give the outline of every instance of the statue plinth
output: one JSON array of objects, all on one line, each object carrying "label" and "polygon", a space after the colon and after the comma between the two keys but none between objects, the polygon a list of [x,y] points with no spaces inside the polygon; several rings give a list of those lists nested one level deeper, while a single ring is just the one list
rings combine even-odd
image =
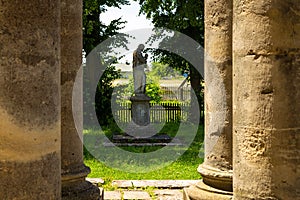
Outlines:
[{"label": "statue plinth", "polygon": [[151,98],[147,96],[148,95],[141,93],[143,94],[136,94],[130,98],[131,103],[132,101],[131,108],[131,116],[134,123],[140,126],[148,126],[146,125],[150,124],[150,102]]}]

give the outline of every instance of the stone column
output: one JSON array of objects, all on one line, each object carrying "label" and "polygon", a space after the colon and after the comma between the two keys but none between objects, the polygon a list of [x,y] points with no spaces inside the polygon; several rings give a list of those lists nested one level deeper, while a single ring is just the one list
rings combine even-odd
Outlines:
[{"label": "stone column", "polygon": [[0,6],[0,118],[0,199],[60,199],[61,194],[60,175],[60,86],[60,62],[59,58],[60,40],[60,0],[42,0],[38,1],[26,0],[21,1],[13,0],[1,0]]},{"label": "stone column", "polygon": [[[81,129],[77,132],[74,121],[72,110],[72,95],[73,85],[78,71],[81,65],[82,55],[82,0],[61,0],[61,58],[62,65],[61,74],[61,97],[62,105],[61,109],[62,115],[61,134],[62,160],[61,164],[62,170],[62,199],[79,200],[87,199],[91,200],[100,198],[100,194],[99,189],[90,183],[85,181],[85,177],[90,173],[90,169],[83,164],[83,144],[81,140],[82,134]],[[77,106],[79,110],[82,109],[82,102],[79,102]]]},{"label": "stone column", "polygon": [[233,150],[234,183],[233,187],[234,199],[299,199],[299,178],[300,156],[299,152],[300,136],[300,31],[300,1],[288,0],[283,1],[275,0],[258,1],[254,0],[234,0],[234,23],[233,31],[234,41],[233,49],[234,63],[233,72],[234,76],[233,81],[233,123]]},{"label": "stone column", "polygon": [[204,179],[196,185],[188,189],[186,196],[190,196],[191,199],[230,199],[232,194],[232,0],[221,0],[217,1],[211,0],[206,0],[205,3],[205,113],[205,156],[204,163],[198,167],[198,171]]}]

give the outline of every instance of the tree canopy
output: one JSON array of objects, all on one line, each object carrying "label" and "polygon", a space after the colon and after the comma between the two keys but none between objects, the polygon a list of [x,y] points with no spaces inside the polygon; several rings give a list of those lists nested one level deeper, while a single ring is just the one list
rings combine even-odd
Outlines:
[{"label": "tree canopy", "polygon": [[[145,14],[147,18],[151,20],[155,27],[161,27],[166,28],[180,32],[190,37],[196,41],[203,46],[204,44],[204,4],[203,0],[134,0],[138,1],[141,6],[140,10],[140,14]],[[188,69],[191,70],[191,65],[186,61],[180,57],[174,54],[165,51],[159,50],[154,51],[155,60],[168,64],[172,67],[179,68],[182,72]],[[196,73],[191,72],[196,77]]]},{"label": "tree canopy", "polygon": [[151,19],[155,27],[163,27],[178,31],[185,34],[189,36],[198,42],[203,46],[204,34],[204,4],[203,0],[134,0],[138,1],[141,6],[140,13],[145,14],[148,19]]},{"label": "tree canopy", "polygon": [[109,37],[117,34],[119,30],[121,30],[126,22],[121,20],[121,18],[116,19],[111,21],[109,25],[105,25],[100,18],[100,14],[106,12],[108,7],[114,7],[121,8],[121,6],[129,4],[129,0],[84,0],[83,3],[83,47],[87,54],[96,46]]}]

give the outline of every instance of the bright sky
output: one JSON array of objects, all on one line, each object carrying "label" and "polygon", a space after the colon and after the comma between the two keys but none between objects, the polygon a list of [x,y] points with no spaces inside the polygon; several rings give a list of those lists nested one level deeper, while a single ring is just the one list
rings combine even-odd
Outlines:
[{"label": "bright sky", "polygon": [[140,7],[138,3],[132,0],[130,0],[130,5],[126,5],[121,7],[121,9],[115,8],[108,8],[108,10],[104,13],[100,15],[100,20],[106,24],[109,24],[109,22],[122,16],[122,20],[127,21],[126,25],[125,23],[125,28],[120,31],[121,32],[125,32],[130,31],[135,29],[146,28],[153,28],[153,25],[149,19],[148,21],[144,15],[138,16]]},{"label": "bright sky", "polygon": [[[141,15],[139,16],[140,5],[136,2],[132,0],[129,0],[130,5],[125,5],[121,6],[121,9],[113,7],[111,8],[107,8],[107,11],[100,15],[100,20],[107,25],[113,20],[117,19],[121,17],[123,21],[127,21],[127,23],[123,25],[126,26],[119,32],[127,32],[138,29],[148,28],[152,28],[154,27],[150,20],[146,19],[145,15]],[[128,61],[131,62],[132,60],[132,53],[133,51],[136,47],[133,49],[124,56],[126,57],[122,59],[119,61],[124,63]],[[150,63],[150,59],[149,57],[149,61]]]}]

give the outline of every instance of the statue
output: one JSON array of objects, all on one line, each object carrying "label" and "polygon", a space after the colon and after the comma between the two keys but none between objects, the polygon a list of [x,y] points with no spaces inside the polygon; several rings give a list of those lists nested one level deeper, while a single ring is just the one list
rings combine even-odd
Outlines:
[{"label": "statue", "polygon": [[143,44],[139,44],[138,48],[133,52],[133,69],[134,87],[134,94],[145,94],[146,78],[145,71],[144,73],[144,68],[145,68],[148,56],[148,54],[145,54],[145,56],[142,55],[142,51],[144,50],[144,46]]}]

